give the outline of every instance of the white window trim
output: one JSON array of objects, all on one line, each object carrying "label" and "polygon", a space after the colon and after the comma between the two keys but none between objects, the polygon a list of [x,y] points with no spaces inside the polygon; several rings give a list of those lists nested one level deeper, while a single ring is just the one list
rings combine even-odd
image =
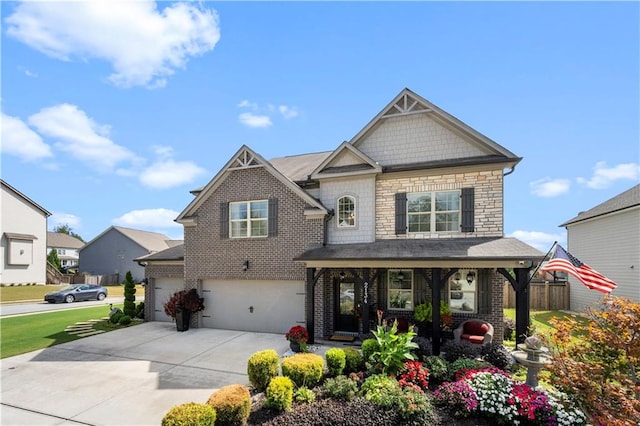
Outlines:
[{"label": "white window trim", "polygon": [[[414,307],[414,291],[415,287],[413,271],[409,269],[389,269],[387,275],[387,310],[408,311],[413,311]],[[408,290],[399,290],[404,293],[408,293],[410,297],[408,298],[407,303],[404,308],[391,307],[391,297],[390,295],[392,291],[400,291],[397,289],[391,289],[391,272],[402,272],[404,276],[403,281],[409,281],[411,284],[411,288]]]},{"label": "white window trim", "polygon": [[[252,200],[236,202],[229,202],[229,238],[237,239],[246,238],[267,238],[269,233],[268,227],[269,225],[269,212],[268,200]],[[251,217],[251,204],[260,202],[266,203],[267,211],[267,215],[265,218],[253,219]],[[232,205],[246,204],[247,208],[247,219],[232,219]],[[263,235],[251,235],[251,221],[265,221],[267,232]],[[245,221],[247,230],[246,235],[233,235],[233,223],[240,223]]]},{"label": "white window trim", "polygon": [[[452,313],[474,314],[478,314],[478,270],[474,269],[460,269],[449,278],[447,297]],[[473,310],[466,310],[457,308],[460,298],[452,299],[452,293],[461,294],[463,300],[470,295],[473,297]],[[473,274],[473,280],[471,284],[469,284],[466,277],[469,273]],[[459,285],[460,289],[458,290],[455,282],[457,274],[460,274]]]},{"label": "white window trim", "polygon": [[[407,193],[407,200],[406,210],[407,232],[409,234],[434,233],[451,233],[460,231],[462,216],[462,211],[461,194],[460,190],[450,190],[446,191],[426,191]],[[436,194],[441,194],[443,193],[457,193],[459,199],[458,210],[436,211]],[[410,202],[409,201],[409,197],[414,196],[419,196],[425,194],[431,194],[431,208],[430,212],[410,212],[409,209]],[[437,231],[437,225],[436,221],[438,213],[444,213],[448,214],[458,212],[458,224],[455,230]],[[430,222],[429,231],[410,231],[410,217],[413,215],[421,215],[430,214]]]},{"label": "white window trim", "polygon": [[[338,228],[355,228],[357,225],[357,202],[355,197],[351,195],[344,195],[337,198],[337,213],[336,220]],[[340,222],[340,201],[345,198],[347,198],[351,200],[353,204],[353,224],[344,224]]]}]

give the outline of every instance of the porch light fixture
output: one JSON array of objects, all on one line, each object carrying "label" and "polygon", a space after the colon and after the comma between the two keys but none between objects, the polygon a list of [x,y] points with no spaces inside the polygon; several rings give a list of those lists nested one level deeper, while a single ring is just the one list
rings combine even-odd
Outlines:
[{"label": "porch light fixture", "polygon": [[461,274],[458,272],[456,272],[454,276],[454,282],[457,284],[459,284],[461,279]]},{"label": "porch light fixture", "polygon": [[402,271],[399,271],[397,275],[397,277],[399,281],[403,281],[404,277],[404,275]]},{"label": "porch light fixture", "polygon": [[249,261],[247,260],[245,260],[242,265],[242,269],[243,271],[247,271],[249,268]]},{"label": "porch light fixture", "polygon": [[340,280],[343,281],[345,279],[346,275],[344,271],[341,271],[339,274]]},{"label": "porch light fixture", "polygon": [[475,274],[473,272],[469,272],[466,277],[467,282],[470,286],[472,284],[475,279]]}]

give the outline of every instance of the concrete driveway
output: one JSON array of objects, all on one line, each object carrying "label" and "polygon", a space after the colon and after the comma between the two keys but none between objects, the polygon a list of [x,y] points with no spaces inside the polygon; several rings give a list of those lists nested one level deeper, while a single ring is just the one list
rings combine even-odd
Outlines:
[{"label": "concrete driveway", "polygon": [[159,425],[163,416],[172,406],[187,402],[206,402],[213,391],[223,386],[236,383],[249,384],[246,373],[248,357],[259,350],[274,349],[281,355],[288,351],[288,344],[283,335],[211,329],[191,329],[185,332],[177,332],[174,323],[151,322],[94,336],[6,359],[1,361],[1,402],[0,425]]}]

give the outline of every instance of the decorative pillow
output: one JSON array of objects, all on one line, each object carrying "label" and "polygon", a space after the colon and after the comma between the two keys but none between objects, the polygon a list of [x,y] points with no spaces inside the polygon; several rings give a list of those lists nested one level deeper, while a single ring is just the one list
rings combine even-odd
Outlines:
[{"label": "decorative pillow", "polygon": [[484,336],[489,330],[489,326],[484,323],[476,321],[472,321],[466,323],[464,327],[464,333],[467,334]]}]

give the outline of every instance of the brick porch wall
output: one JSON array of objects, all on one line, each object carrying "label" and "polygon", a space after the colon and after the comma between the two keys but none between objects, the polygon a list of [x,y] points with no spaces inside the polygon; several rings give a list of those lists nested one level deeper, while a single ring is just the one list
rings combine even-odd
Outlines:
[{"label": "brick porch wall", "polygon": [[154,306],[155,294],[155,284],[154,280],[157,278],[180,278],[184,279],[184,265],[166,265],[149,263],[145,269],[145,278],[148,278],[148,283],[145,287],[144,307],[145,315],[145,321],[149,321],[154,316],[155,308],[162,308]]}]

